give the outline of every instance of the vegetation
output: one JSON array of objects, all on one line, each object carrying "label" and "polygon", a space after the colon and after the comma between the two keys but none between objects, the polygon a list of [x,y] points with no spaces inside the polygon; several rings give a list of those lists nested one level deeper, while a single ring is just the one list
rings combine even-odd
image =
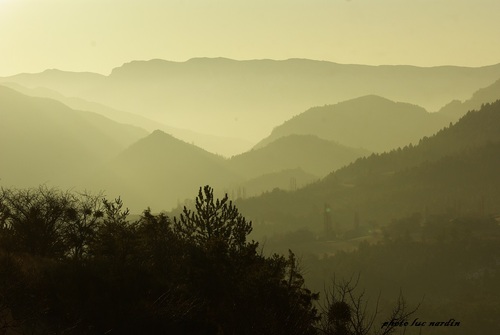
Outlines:
[{"label": "vegetation", "polygon": [[[461,323],[459,327],[435,328],[426,327],[421,329],[421,334],[497,334],[500,330],[496,315],[500,305],[500,290],[497,283],[500,279],[500,228],[498,216],[450,212],[439,215],[430,215],[426,217],[416,214],[396,220],[360,238],[340,237],[333,241],[317,238],[313,232],[303,229],[285,234],[276,234],[266,239],[266,250],[280,253],[291,244],[307,270],[304,278],[312,290],[322,291],[327,284],[327,291],[320,296],[320,305],[332,306],[332,302],[350,302],[351,306],[366,305],[371,312],[365,315],[366,322],[374,319],[373,325],[378,326],[381,333],[380,325],[390,320],[387,316],[392,309],[398,305],[400,289],[404,294],[405,312],[412,311],[416,305],[420,307],[409,320],[432,321],[447,321],[453,318]],[[420,327],[405,328],[406,334],[420,334]],[[331,322],[324,319],[328,310],[325,306],[322,312],[324,329]],[[330,285],[331,278],[337,279]]]},{"label": "vegetation", "polygon": [[245,240],[252,227],[225,196],[222,200],[214,199],[212,189],[207,186],[199,191],[194,212],[185,208],[183,213],[172,221],[164,214],[153,215],[148,208],[137,221],[130,221],[121,199],[109,201],[99,196],[73,194],[45,188],[21,190],[3,189],[0,196],[0,299],[2,329],[34,334],[56,333],[87,334],[114,333],[118,334],[159,333],[190,334],[314,334],[319,314],[313,303],[319,296],[305,288],[303,279],[298,270],[296,258],[291,251],[287,257],[276,255],[267,258],[257,251],[258,243]]},{"label": "vegetation", "polygon": [[[333,286],[321,313],[318,309],[319,294],[307,289],[296,256],[289,249],[287,257],[276,254],[269,256],[258,250],[258,242],[246,240],[253,227],[227,198],[215,199],[211,187],[201,187],[193,209],[184,208],[183,212],[172,220],[163,213],[155,215],[147,208],[137,220],[130,220],[129,213],[120,198],[110,201],[100,195],[78,194],[40,187],[36,189],[2,189],[0,195],[0,334],[136,334],[140,333],[197,334],[298,334],[362,335],[371,333],[378,310],[369,316],[362,294],[356,300],[354,293],[355,286],[349,281]],[[399,302],[391,317],[400,319],[412,314]],[[340,301],[335,292],[343,292]],[[385,334],[393,333],[389,328]]]}]

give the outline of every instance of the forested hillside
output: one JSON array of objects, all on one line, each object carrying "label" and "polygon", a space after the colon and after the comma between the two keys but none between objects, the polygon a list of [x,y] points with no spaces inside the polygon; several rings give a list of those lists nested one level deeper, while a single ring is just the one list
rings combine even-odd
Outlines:
[{"label": "forested hillside", "polygon": [[498,205],[500,178],[497,172],[500,154],[500,102],[485,105],[478,111],[471,111],[454,125],[442,130],[432,137],[422,139],[417,146],[408,146],[383,154],[374,154],[368,157],[359,159],[350,165],[331,174],[323,180],[295,192],[276,191],[238,203],[244,214],[268,228],[278,224],[281,229],[304,227],[317,231],[323,231],[325,206],[331,209],[331,217],[342,230],[351,229],[356,214],[363,225],[383,225],[390,221],[417,212],[426,212],[435,214],[445,212],[451,207],[461,211],[476,212],[483,208],[490,213],[500,212]]}]

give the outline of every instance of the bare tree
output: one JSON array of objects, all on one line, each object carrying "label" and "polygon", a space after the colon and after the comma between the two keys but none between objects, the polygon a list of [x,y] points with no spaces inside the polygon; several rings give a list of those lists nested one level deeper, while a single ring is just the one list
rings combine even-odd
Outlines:
[{"label": "bare tree", "polygon": [[337,281],[334,277],[330,288],[326,290],[326,301],[323,307],[323,316],[319,328],[320,334],[329,335],[367,335],[371,333],[378,335],[388,335],[393,333],[397,329],[398,325],[403,323],[413,314],[418,310],[420,303],[414,309],[409,307],[401,291],[398,299],[389,316],[387,325],[379,329],[374,329],[375,322],[380,313],[379,309],[380,295],[377,298],[372,312],[370,312],[368,299],[365,290],[360,291],[358,287],[360,275],[346,280]]}]

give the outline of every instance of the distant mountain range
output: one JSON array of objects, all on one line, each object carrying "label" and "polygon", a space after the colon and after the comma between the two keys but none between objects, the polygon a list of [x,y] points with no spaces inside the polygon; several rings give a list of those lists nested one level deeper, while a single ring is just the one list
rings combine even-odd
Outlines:
[{"label": "distant mountain range", "polygon": [[[282,138],[261,149],[252,150],[228,159],[212,153],[158,130],[149,133],[144,129],[116,122],[106,117],[92,112],[75,110],[55,100],[28,96],[0,85],[0,141],[0,153],[2,160],[0,167],[0,180],[2,186],[29,187],[45,183],[51,186],[103,192],[111,196],[122,196],[134,211],[141,211],[150,205],[158,210],[168,209],[196,193],[200,185],[209,184],[236,196],[253,196],[272,189],[285,186],[291,189],[303,186],[356,159],[369,153],[365,150],[349,148],[311,135],[293,135]],[[76,100],[83,108],[87,102]],[[96,106],[99,111],[106,108],[102,106]]]},{"label": "distant mountain range", "polygon": [[148,118],[170,126],[218,136],[235,137],[256,142],[269,134],[273,127],[313,106],[332,104],[366,95],[378,95],[394,101],[403,101],[424,107],[429,111],[436,111],[454,99],[465,100],[480,88],[490,85],[500,78],[500,65],[477,68],[469,68],[448,66],[427,68],[408,66],[378,66],[348,65],[302,59],[293,59],[280,61],[268,60],[237,61],[223,58],[198,58],[183,62],[172,62],[163,60],[135,61],[114,69],[109,76],[86,73],[70,73],[51,69],[39,74],[22,74],[5,78],[0,78],[0,82],[12,82],[29,88],[42,87],[54,90],[68,97],[77,97]]},{"label": "distant mountain range", "polygon": [[231,138],[204,134],[185,129],[175,128],[133,113],[125,112],[109,107],[99,103],[92,102],[76,97],[67,97],[53,90],[41,87],[31,88],[27,88],[21,85],[14,83],[4,83],[3,86],[9,87],[19,92],[29,96],[41,97],[53,99],[61,102],[73,109],[97,113],[117,122],[136,126],[144,129],[150,132],[159,129],[182,140],[196,145],[206,150],[223,155],[228,157],[245,151],[252,147],[252,143],[238,138]]},{"label": "distant mountain range", "polygon": [[[336,170],[322,182],[306,187],[308,190],[331,179],[342,180],[341,186],[353,193],[360,178],[375,176],[390,176],[431,161],[436,161],[447,155],[455,155],[462,151],[497,139],[496,120],[490,120],[481,127],[461,121],[450,128],[454,131],[443,130],[433,137],[428,137],[463,115],[465,106],[478,106],[500,94],[496,83],[479,91],[469,100],[449,104],[438,113],[429,113],[419,106],[406,103],[399,103],[374,95],[364,96],[332,105],[312,108],[279,126],[253,149],[228,159],[202,149],[186,140],[181,140],[160,130],[150,132],[159,122],[79,98],[69,98],[43,87],[30,89],[18,84],[8,84],[30,95],[52,96],[73,108],[52,99],[31,97],[6,87],[0,87],[0,156],[0,181],[3,186],[35,186],[41,183],[66,187],[87,188],[95,191],[102,190],[113,196],[123,196],[133,211],[141,211],[148,205],[157,210],[165,210],[193,196],[201,185],[210,184],[218,190],[240,197],[255,196],[275,189],[294,190],[305,186]],[[325,198],[300,214],[301,218],[318,211],[321,201],[332,201],[341,207],[342,201],[333,200],[328,187],[319,191]],[[58,82],[60,76],[65,80],[75,80],[73,75],[49,71],[46,75],[54,82]],[[84,78],[97,84],[108,79],[85,73]],[[293,222],[292,213],[303,206],[297,203],[297,207],[286,212],[287,222]],[[392,150],[390,154],[366,156],[372,151],[380,152]],[[161,73],[144,79],[163,80]],[[149,127],[145,129],[123,123],[137,123]],[[204,68],[202,61],[198,70],[193,69],[193,76]],[[305,204],[317,197],[310,194]],[[81,89],[82,85],[74,83],[73,89]],[[357,196],[364,199],[370,191]],[[259,211],[273,202],[262,204]],[[292,194],[306,194],[300,190]],[[236,68],[242,65],[235,61]],[[274,196],[276,191],[266,194]]]},{"label": "distant mountain range", "polygon": [[429,113],[419,106],[403,103],[397,103],[382,97],[372,95],[341,102],[334,105],[327,105],[320,107],[313,107],[275,127],[269,136],[257,143],[254,148],[260,148],[283,136],[294,134],[305,134],[314,135],[324,139],[336,141],[342,144],[354,147],[362,147],[377,152],[383,152],[418,142],[422,137],[430,136],[442,128],[457,121],[470,110],[479,109],[482,104],[494,102],[500,98],[500,79],[491,85],[478,90],[467,100],[463,101],[455,100],[442,107],[438,112]]}]

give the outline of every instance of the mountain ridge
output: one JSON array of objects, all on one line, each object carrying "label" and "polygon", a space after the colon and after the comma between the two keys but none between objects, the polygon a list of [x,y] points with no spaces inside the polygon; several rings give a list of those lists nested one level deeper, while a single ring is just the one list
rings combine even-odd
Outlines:
[{"label": "mountain ridge", "polygon": [[268,135],[274,126],[311,107],[331,104],[369,94],[383,96],[394,101],[403,101],[421,106],[431,111],[437,110],[454,99],[465,100],[479,88],[489,85],[500,78],[500,64],[474,68],[447,66],[425,68],[399,65],[382,66],[347,64],[301,59],[279,60],[252,60],[242,61],[220,58],[199,58],[183,62],[159,60],[131,62],[113,69],[110,75],[94,80],[73,78],[63,84],[53,80],[44,82],[40,75],[0,78],[0,82],[13,81],[28,87],[40,86],[54,89],[66,96],[75,96],[88,100],[98,102],[116,109],[142,115],[156,121],[180,128],[188,128],[198,132],[243,138],[256,141]]},{"label": "mountain ridge", "polygon": [[60,102],[75,110],[81,110],[96,113],[120,123],[127,124],[142,128],[150,132],[159,129],[173,135],[175,137],[190,143],[194,143],[208,151],[223,155],[227,157],[241,153],[250,148],[253,143],[236,138],[228,138],[194,132],[187,129],[175,128],[133,113],[117,110],[99,103],[88,101],[84,99],[76,97],[67,97],[53,90],[41,87],[35,88],[27,88],[21,85],[14,83],[8,82],[1,84],[15,90],[25,95],[52,99]]},{"label": "mountain ridge", "polygon": [[275,127],[269,136],[258,143],[254,148],[259,148],[283,136],[293,134],[312,134],[324,139],[336,141],[344,145],[355,147],[363,147],[369,150],[379,152],[388,151],[399,146],[403,146],[418,140],[425,135],[429,135],[446,125],[450,121],[443,114],[429,113],[422,107],[412,104],[392,101],[386,98],[375,95],[366,95],[354,99],[343,101],[333,105],[327,105],[320,107],[313,107]]}]

